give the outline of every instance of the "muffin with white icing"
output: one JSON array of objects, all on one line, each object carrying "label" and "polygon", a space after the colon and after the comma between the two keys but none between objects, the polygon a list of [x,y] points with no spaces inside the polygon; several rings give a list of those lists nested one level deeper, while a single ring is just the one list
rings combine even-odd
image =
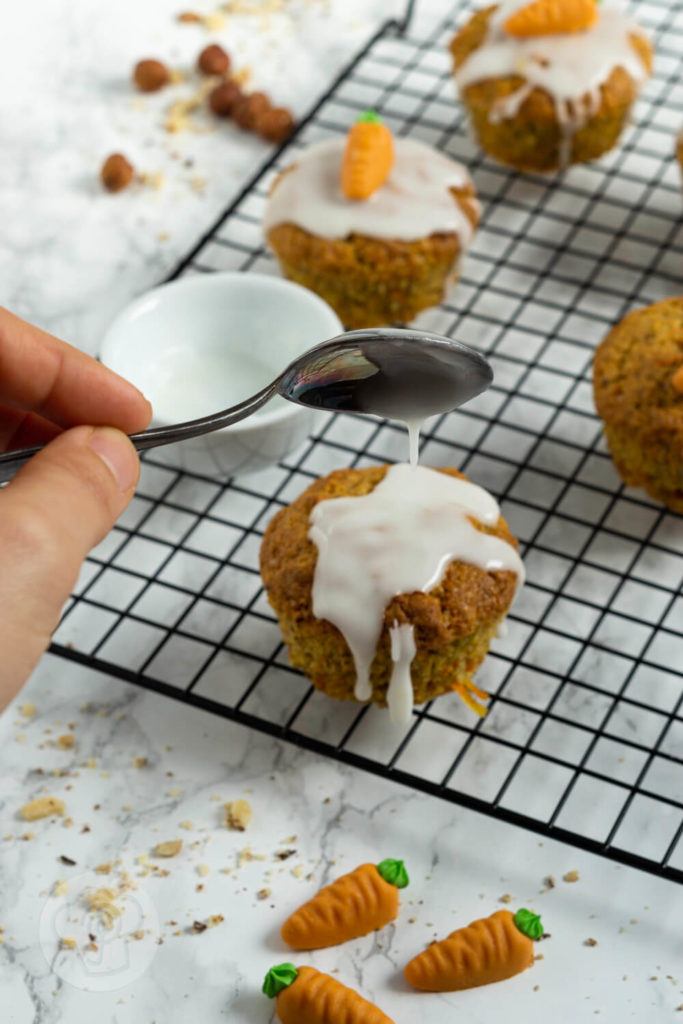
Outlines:
[{"label": "muffin with white icing", "polygon": [[[449,285],[457,280],[460,259],[471,240],[479,218],[479,207],[469,175],[463,166],[425,144],[414,139],[396,138],[390,141],[391,153],[369,194],[351,195],[344,189],[342,172],[348,155],[350,139],[336,138],[311,146],[275,181],[264,216],[264,232],[285,276],[315,291],[333,307],[346,327],[357,328],[411,321],[421,310],[441,302]],[[380,127],[375,118],[372,129]]]},{"label": "muffin with white icing", "polygon": [[549,171],[597,158],[616,144],[633,104],[652,67],[652,46],[636,25],[623,13],[591,0],[506,0],[476,13],[450,42],[456,82],[481,147],[499,161],[525,171]]},{"label": "muffin with white icing", "polygon": [[261,572],[268,599],[275,611],[293,664],[330,697],[388,705],[393,719],[401,724],[410,720],[412,706],[455,690],[475,712],[485,713],[480,701],[488,696],[471,682],[507,612],[525,573],[515,541],[492,496],[454,469],[437,470],[400,465],[338,470],[312,484],[296,501],[276,514],[267,528],[261,548]]}]

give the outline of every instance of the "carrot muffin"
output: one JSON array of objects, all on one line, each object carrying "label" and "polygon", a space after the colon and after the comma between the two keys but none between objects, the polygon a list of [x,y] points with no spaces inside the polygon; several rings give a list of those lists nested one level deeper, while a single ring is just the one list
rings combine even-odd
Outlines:
[{"label": "carrot muffin", "polygon": [[626,315],[610,332],[596,351],[594,362],[594,393],[597,410],[604,422],[605,436],[617,469],[626,485],[642,487],[654,498],[678,513],[683,513],[683,296],[661,301]]},{"label": "carrot muffin", "polygon": [[471,680],[498,631],[525,573],[514,540],[493,497],[455,470],[400,465],[338,470],[312,484],[298,499],[278,513],[267,528],[261,548],[261,573],[268,598],[277,615],[292,663],[329,696],[388,705],[393,721],[409,722],[413,705],[455,690],[472,709],[482,714],[486,711],[473,697],[487,697]]},{"label": "carrot muffin", "polygon": [[[411,321],[418,312],[441,301],[448,286],[458,278],[460,258],[470,242],[479,218],[479,206],[466,168],[426,144],[408,138],[393,138],[377,118],[354,124],[347,139],[336,138],[311,146],[275,181],[264,216],[264,232],[285,276],[315,291],[331,305],[347,327],[356,328]],[[366,146],[357,146],[359,136]]]},{"label": "carrot muffin", "polygon": [[598,157],[616,144],[634,102],[653,65],[651,43],[625,14],[588,0],[505,0],[476,13],[450,42],[456,82],[481,147],[498,160],[523,171],[551,171]]}]

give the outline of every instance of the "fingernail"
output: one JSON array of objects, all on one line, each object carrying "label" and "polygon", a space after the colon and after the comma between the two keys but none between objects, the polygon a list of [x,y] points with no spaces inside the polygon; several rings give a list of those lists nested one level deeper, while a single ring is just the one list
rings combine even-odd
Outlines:
[{"label": "fingernail", "polygon": [[89,442],[91,449],[102,459],[114,476],[121,492],[127,491],[136,484],[139,472],[139,464],[136,452],[126,435],[117,430],[109,428],[96,428],[91,435]]}]

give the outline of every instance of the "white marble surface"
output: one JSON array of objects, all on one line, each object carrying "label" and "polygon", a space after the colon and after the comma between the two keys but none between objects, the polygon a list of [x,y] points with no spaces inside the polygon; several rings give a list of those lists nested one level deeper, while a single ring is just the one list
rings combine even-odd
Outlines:
[{"label": "white marble surface", "polygon": [[[329,971],[375,1000],[395,1021],[418,1020],[423,1023],[553,1020],[559,1023],[669,1020],[683,1000],[681,908],[669,884],[382,781],[96,673],[47,656],[22,696],[0,722],[4,769],[0,791],[0,891],[2,1024],[179,1024],[188,1020],[264,1024],[272,1019],[272,1007],[258,990],[270,964],[290,959]],[[544,958],[515,980],[469,992],[437,996],[411,992],[401,977],[402,965],[432,939],[497,908],[504,893],[512,895],[511,906],[526,905],[541,912],[550,938],[537,947]],[[277,934],[282,919],[321,884],[364,861],[388,856],[403,856],[412,875],[397,922],[379,934],[311,955],[289,953]],[[78,905],[82,886],[118,885],[120,868],[107,875],[91,874],[98,864],[120,860],[135,885],[120,901],[125,916],[109,932]],[[64,799],[72,827],[55,818],[26,824],[15,815],[25,800],[47,793]],[[175,859],[155,862],[171,874],[157,878],[136,861],[159,841],[182,837],[184,848]],[[255,817],[245,833],[230,831],[221,825],[221,803],[239,797],[250,800]],[[94,933],[98,954],[80,949],[55,952],[58,935],[84,936]],[[223,914],[225,922],[199,935],[186,929],[213,914]],[[74,722],[75,748],[63,752],[53,741]],[[49,895],[57,879],[66,879],[70,890],[59,900]],[[36,705],[36,715],[28,721],[17,710],[28,699]],[[152,930],[139,943],[126,937],[139,927]],[[245,846],[258,858],[236,867]],[[548,873],[556,877],[556,888],[541,893]],[[274,856],[282,848],[297,852],[281,863]],[[580,871],[576,884],[561,881],[569,870]],[[60,854],[77,861],[73,867],[61,864]],[[148,759],[144,767],[133,766],[136,756]],[[266,899],[256,897],[264,886],[272,891]]]}]

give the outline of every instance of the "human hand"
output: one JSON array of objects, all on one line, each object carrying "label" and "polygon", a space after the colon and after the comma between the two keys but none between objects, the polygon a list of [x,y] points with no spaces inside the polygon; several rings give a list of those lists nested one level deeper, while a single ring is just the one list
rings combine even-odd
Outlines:
[{"label": "human hand", "polygon": [[145,429],[151,418],[151,407],[140,391],[90,357],[0,308],[0,451],[40,444],[46,444],[0,492],[0,711],[22,686],[49,643],[62,607],[71,592],[86,554],[104,537],[131,500],[139,477],[139,459],[126,434]]}]

